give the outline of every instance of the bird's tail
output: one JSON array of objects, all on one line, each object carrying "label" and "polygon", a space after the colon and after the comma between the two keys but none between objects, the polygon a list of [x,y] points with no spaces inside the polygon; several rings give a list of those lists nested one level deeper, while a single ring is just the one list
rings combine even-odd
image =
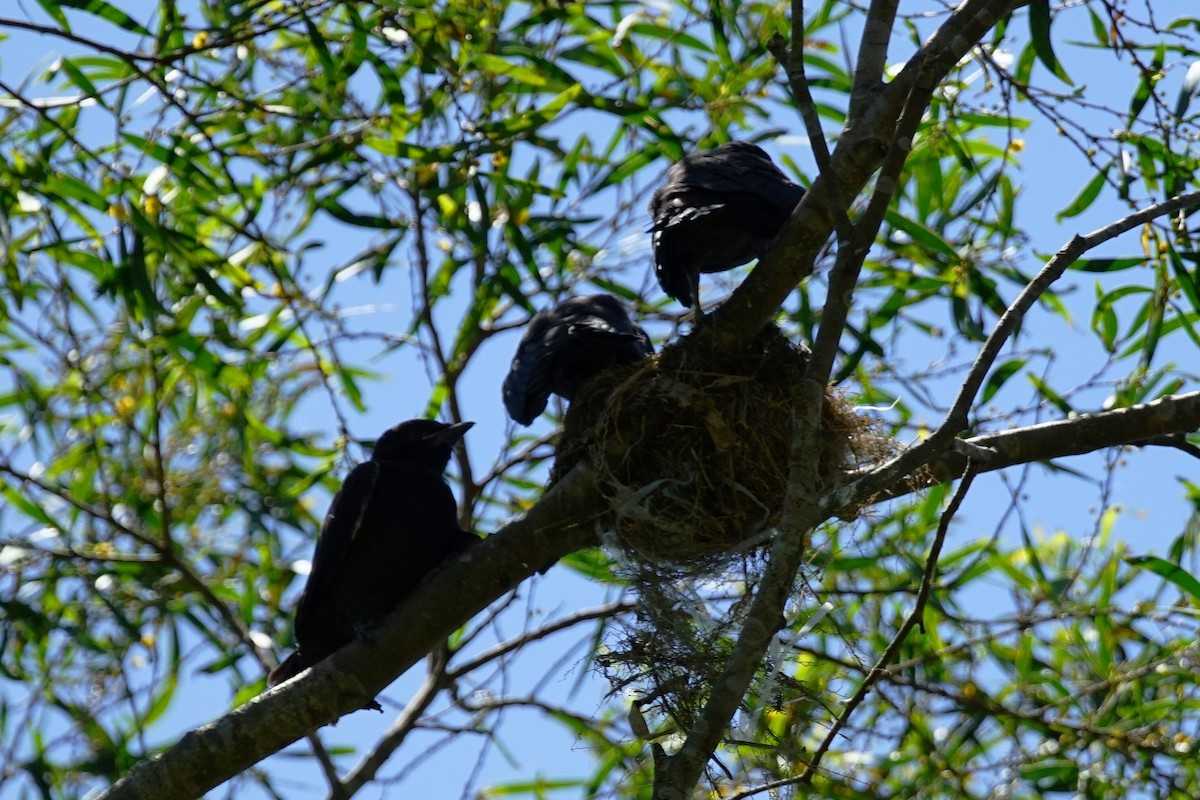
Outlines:
[{"label": "bird's tail", "polygon": [[290,654],[275,668],[269,674],[267,680],[268,686],[276,686],[296,676],[310,665],[306,661],[298,649]]}]

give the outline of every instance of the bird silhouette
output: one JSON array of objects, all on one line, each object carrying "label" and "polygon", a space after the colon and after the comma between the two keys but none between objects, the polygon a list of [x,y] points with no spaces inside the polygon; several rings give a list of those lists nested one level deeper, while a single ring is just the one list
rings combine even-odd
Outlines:
[{"label": "bird silhouette", "polygon": [[654,350],[645,331],[632,322],[624,305],[615,297],[603,294],[571,297],[552,308],[540,311],[531,319],[520,341],[509,371],[503,383],[503,400],[510,417],[522,425],[528,425],[543,412],[552,393],[571,401],[581,384],[613,365],[635,362],[653,354]]},{"label": "bird silhouette", "polygon": [[[317,663],[356,638],[369,638],[370,628],[400,603],[431,570],[479,540],[458,527],[456,501],[443,476],[454,446],[474,422],[448,423],[419,419],[403,422],[385,431],[376,443],[370,459],[354,467],[335,496],[322,525],[312,562],[312,567],[295,612],[294,632],[296,648],[268,677],[268,685],[275,686]],[[363,708],[380,708],[373,700]]]},{"label": "bird silhouette", "polygon": [[804,194],[804,189],[787,178],[759,146],[743,141],[732,141],[705,152],[689,155],[668,168],[666,182],[654,192],[649,206],[656,277],[666,294],[699,311],[699,274],[724,271],[762,256]]}]

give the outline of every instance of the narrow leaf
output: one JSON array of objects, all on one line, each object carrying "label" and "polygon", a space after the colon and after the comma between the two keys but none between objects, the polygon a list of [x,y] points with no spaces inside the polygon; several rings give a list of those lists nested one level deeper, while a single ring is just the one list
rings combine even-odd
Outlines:
[{"label": "narrow leaf", "polygon": [[1030,26],[1032,43],[1038,59],[1058,78],[1069,85],[1074,85],[1054,53],[1050,34],[1051,24],[1050,4],[1048,0],[1033,0],[1030,6]]},{"label": "narrow leaf", "polygon": [[1129,556],[1124,559],[1130,565],[1145,569],[1158,575],[1175,585],[1195,601],[1200,602],[1200,581],[1178,565],[1156,556]]}]

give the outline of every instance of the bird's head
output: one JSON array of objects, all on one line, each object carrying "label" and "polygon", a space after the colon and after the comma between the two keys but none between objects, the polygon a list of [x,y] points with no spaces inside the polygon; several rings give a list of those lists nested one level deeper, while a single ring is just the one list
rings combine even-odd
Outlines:
[{"label": "bird's head", "polygon": [[375,443],[371,458],[375,461],[408,461],[430,466],[440,471],[448,464],[453,447],[474,424],[473,422],[462,422],[451,424],[425,419],[414,419],[396,425],[384,432]]}]

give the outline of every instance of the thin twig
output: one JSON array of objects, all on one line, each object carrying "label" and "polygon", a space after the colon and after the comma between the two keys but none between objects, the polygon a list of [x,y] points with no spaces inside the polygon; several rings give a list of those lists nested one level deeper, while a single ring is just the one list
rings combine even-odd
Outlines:
[{"label": "thin twig", "polygon": [[841,730],[898,653],[911,630],[920,622],[934,583],[939,556],[947,534],[950,522],[962,503],[976,474],[976,465],[969,459],[959,485],[949,504],[941,517],[913,609],[882,655],[865,678],[859,688],[831,727],[818,749],[799,778],[800,783],[811,783],[814,774],[824,756]]},{"label": "thin twig", "polygon": [[1063,272],[1089,250],[1147,222],[1180,209],[1200,204],[1200,192],[1192,192],[1153,205],[1085,235],[1073,237],[1027,285],[999,319],[974,362],[942,424],[927,439],[834,493],[826,500],[848,504],[856,498],[870,497],[893,485],[920,466],[942,456],[950,445],[950,440],[967,427],[969,410],[992,365],[1006,342],[1019,325],[1028,310]]},{"label": "thin twig", "polygon": [[991,367],[1004,345],[1023,320],[1025,314],[1055,281],[1086,252],[1118,236],[1161,216],[1167,215],[1175,211],[1200,204],[1200,191],[1177,196],[1134,213],[1083,236],[1076,236],[1058,252],[1023,290],[1003,314],[981,349],[960,389],[943,426],[956,428],[954,435],[966,427],[968,412]]},{"label": "thin twig", "polygon": [[1200,458],[1200,447],[1188,441],[1185,434],[1174,434],[1170,435],[1157,436],[1130,443],[1135,446],[1158,446],[1175,448],[1196,458]]},{"label": "thin twig", "polygon": [[341,796],[335,791],[330,791],[329,800],[338,800],[342,797],[349,797],[375,778],[379,770],[396,749],[401,745],[440,692],[453,681],[446,671],[446,649],[436,648],[431,654],[430,666],[422,685],[412,696],[401,713],[367,755],[349,772],[340,786],[343,790]]},{"label": "thin twig", "polygon": [[815,435],[819,421],[823,387],[796,375],[791,382],[793,401],[790,467],[780,523],[772,544],[768,561],[733,649],[704,706],[677,752],[666,758],[655,757],[654,800],[682,800],[691,796],[705,765],[712,756],[754,677],[772,639],[786,623],[784,610],[805,552],[805,538],[815,524],[816,503],[811,489],[817,482],[817,460],[805,456],[814,450]]},{"label": "thin twig", "polygon": [[913,91],[908,97],[897,124],[871,197],[863,214],[855,224],[851,235],[840,242],[837,260],[830,274],[827,300],[821,314],[820,326],[806,376],[824,386],[828,382],[849,313],[863,262],[878,233],[896,190],[903,167],[912,148],[912,139],[919,125],[925,109],[926,95]]}]

